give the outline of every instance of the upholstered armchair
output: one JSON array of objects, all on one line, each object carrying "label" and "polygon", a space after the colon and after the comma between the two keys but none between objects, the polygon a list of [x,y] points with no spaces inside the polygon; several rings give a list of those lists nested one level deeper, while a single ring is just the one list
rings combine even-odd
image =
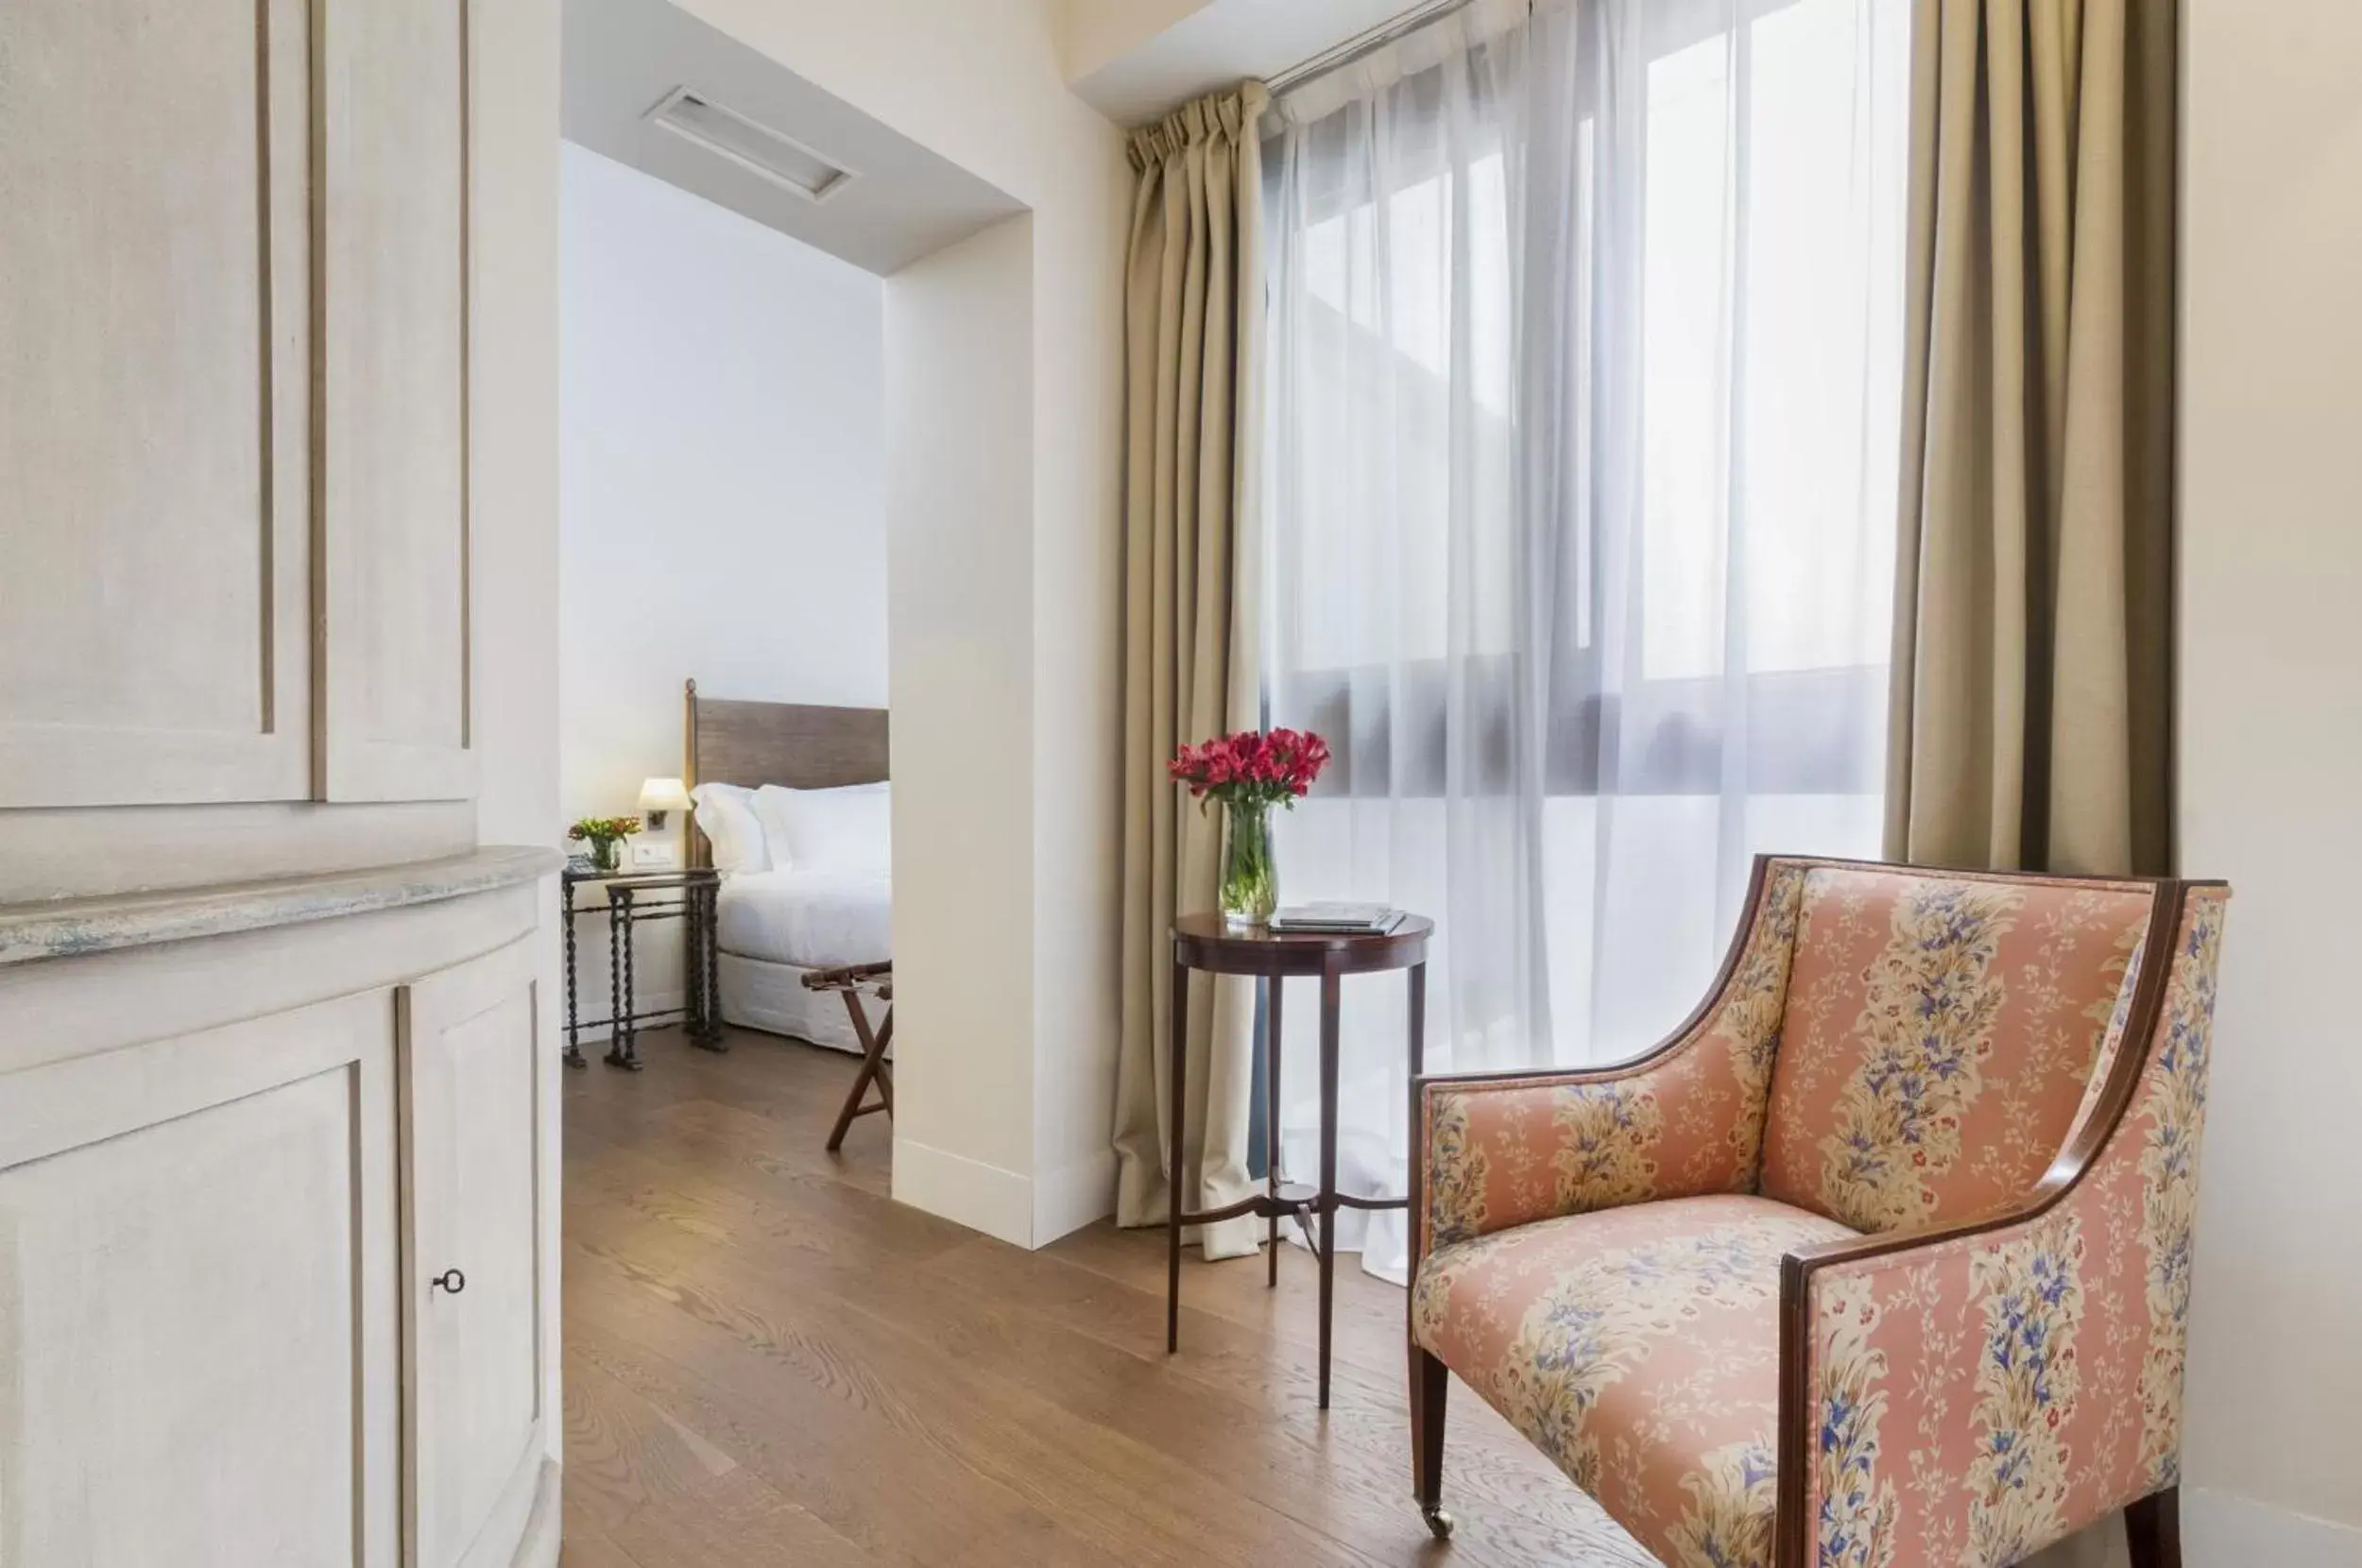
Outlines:
[{"label": "upholstered armchair", "polygon": [[2192,1221],[2217,955],[2228,892],[2220,884],[1969,874],[1842,862],[1763,859],[1714,993],[1685,1026],[1651,1054],[1615,1068],[1434,1077],[1415,1082],[1410,1355],[1415,1496],[1439,1536],[1447,1368],[1502,1414],[1665,1562],[1732,1568],[2002,1568],[2117,1509],[2126,1509],[2136,1568],[2178,1566],[2177,1485]]}]

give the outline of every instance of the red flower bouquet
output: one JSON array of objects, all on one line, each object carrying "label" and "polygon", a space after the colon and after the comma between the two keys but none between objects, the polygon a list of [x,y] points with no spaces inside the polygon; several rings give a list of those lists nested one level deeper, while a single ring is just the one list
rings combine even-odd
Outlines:
[{"label": "red flower bouquet", "polygon": [[1269,830],[1269,810],[1275,802],[1291,808],[1315,782],[1330,755],[1327,743],[1317,734],[1282,728],[1266,732],[1243,731],[1178,749],[1169,763],[1169,775],[1202,803],[1222,802],[1227,818],[1221,889],[1222,911],[1232,925],[1258,926],[1267,922],[1277,902]]}]

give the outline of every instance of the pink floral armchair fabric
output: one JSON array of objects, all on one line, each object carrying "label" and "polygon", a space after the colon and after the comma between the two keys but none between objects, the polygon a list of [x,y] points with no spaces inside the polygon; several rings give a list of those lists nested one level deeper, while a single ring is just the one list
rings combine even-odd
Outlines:
[{"label": "pink floral armchair fabric", "polygon": [[2118,1508],[2130,1508],[2136,1564],[2172,1563],[2188,1268],[2215,974],[2228,890],[2217,884],[1991,875],[1767,858],[1721,978],[1699,1013],[1652,1054],[1616,1069],[1430,1078],[1414,1085],[1414,1259],[1410,1324],[1416,1494],[1438,1531],[1446,1369],[1458,1372],[1662,1560],[1723,1568],[2001,1568]]}]

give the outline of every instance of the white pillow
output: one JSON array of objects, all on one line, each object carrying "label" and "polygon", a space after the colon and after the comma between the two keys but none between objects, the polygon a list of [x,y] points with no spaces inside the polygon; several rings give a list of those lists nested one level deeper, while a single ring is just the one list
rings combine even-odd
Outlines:
[{"label": "white pillow", "polygon": [[711,844],[713,866],[722,873],[759,872],[771,868],[762,827],[754,810],[755,791],[722,783],[703,783],[691,792],[697,825]]},{"label": "white pillow", "polygon": [[754,810],[762,827],[767,848],[774,869],[860,872],[882,876],[890,874],[891,810],[889,784],[884,782],[823,790],[794,790],[767,784],[755,793]]}]

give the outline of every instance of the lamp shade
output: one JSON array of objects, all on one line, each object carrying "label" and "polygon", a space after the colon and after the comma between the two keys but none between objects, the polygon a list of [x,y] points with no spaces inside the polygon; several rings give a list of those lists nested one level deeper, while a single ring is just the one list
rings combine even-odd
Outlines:
[{"label": "lamp shade", "polygon": [[644,812],[659,812],[689,810],[693,804],[681,779],[677,777],[650,777],[644,780],[638,800],[638,807]]}]

